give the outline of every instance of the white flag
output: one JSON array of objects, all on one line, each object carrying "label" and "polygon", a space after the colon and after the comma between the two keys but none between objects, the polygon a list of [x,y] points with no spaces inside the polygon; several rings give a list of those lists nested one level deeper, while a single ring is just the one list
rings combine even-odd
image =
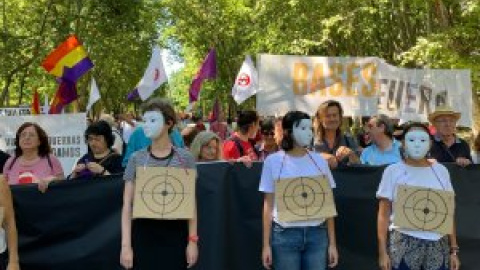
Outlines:
[{"label": "white flag", "polygon": [[247,99],[257,93],[258,85],[258,74],[256,69],[249,55],[247,55],[236,78],[235,83],[232,89],[232,95],[237,104],[241,104]]},{"label": "white flag", "polygon": [[167,81],[167,77],[165,72],[161,55],[161,50],[157,44],[153,49],[152,55],[148,66],[145,72],[143,77],[137,86],[138,92],[142,100],[148,99],[153,93],[157,89],[165,82]]},{"label": "white flag", "polygon": [[100,93],[98,87],[94,78],[92,76],[90,91],[89,100],[86,109],[87,113],[90,110],[94,103],[100,100]]}]

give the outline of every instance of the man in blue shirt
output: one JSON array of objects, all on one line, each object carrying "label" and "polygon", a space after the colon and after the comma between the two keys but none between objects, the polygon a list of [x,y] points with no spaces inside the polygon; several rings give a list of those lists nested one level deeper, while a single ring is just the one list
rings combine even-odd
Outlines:
[{"label": "man in blue shirt", "polygon": [[372,116],[367,124],[367,131],[372,141],[372,144],[363,150],[360,159],[362,164],[371,165],[382,165],[395,163],[402,160],[401,153],[401,143],[392,138],[394,129],[391,120],[385,115]]}]

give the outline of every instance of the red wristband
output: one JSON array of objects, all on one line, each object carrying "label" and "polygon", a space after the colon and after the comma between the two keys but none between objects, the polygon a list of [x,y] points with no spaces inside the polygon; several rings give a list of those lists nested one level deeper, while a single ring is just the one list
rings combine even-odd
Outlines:
[{"label": "red wristband", "polygon": [[188,241],[191,242],[197,243],[199,241],[199,237],[196,235],[192,235],[188,237]]}]

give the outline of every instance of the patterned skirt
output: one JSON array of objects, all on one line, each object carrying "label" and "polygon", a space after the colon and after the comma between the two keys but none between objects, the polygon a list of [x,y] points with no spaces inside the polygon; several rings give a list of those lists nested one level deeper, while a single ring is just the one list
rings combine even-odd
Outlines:
[{"label": "patterned skirt", "polygon": [[390,233],[389,248],[390,257],[392,265],[392,270],[449,270],[449,250],[448,237],[445,236],[437,241],[427,240],[421,239],[404,234],[394,230]]}]

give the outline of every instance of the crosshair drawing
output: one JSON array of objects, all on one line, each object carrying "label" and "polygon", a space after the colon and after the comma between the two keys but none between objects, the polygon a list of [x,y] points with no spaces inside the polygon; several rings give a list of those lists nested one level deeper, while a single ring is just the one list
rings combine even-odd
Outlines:
[{"label": "crosshair drawing", "polygon": [[[403,212],[407,221],[412,227],[412,228],[424,231],[435,231],[445,224],[448,217],[453,213],[449,213],[449,209],[444,197],[434,190],[430,189],[417,189],[409,194],[406,198],[403,207]],[[408,192],[405,188],[402,192]]]},{"label": "crosshair drawing", "polygon": [[186,195],[185,188],[182,182],[174,176],[167,173],[163,174],[158,174],[151,177],[147,180],[141,190],[140,195],[145,206],[153,213],[160,215],[162,218],[167,215],[176,211],[181,207]]},{"label": "crosshair drawing", "polygon": [[300,177],[289,181],[289,182],[286,186],[282,195],[282,198],[287,211],[296,216],[308,219],[318,218],[317,216],[320,212],[325,204],[327,192],[323,187],[318,179],[307,177]]}]

